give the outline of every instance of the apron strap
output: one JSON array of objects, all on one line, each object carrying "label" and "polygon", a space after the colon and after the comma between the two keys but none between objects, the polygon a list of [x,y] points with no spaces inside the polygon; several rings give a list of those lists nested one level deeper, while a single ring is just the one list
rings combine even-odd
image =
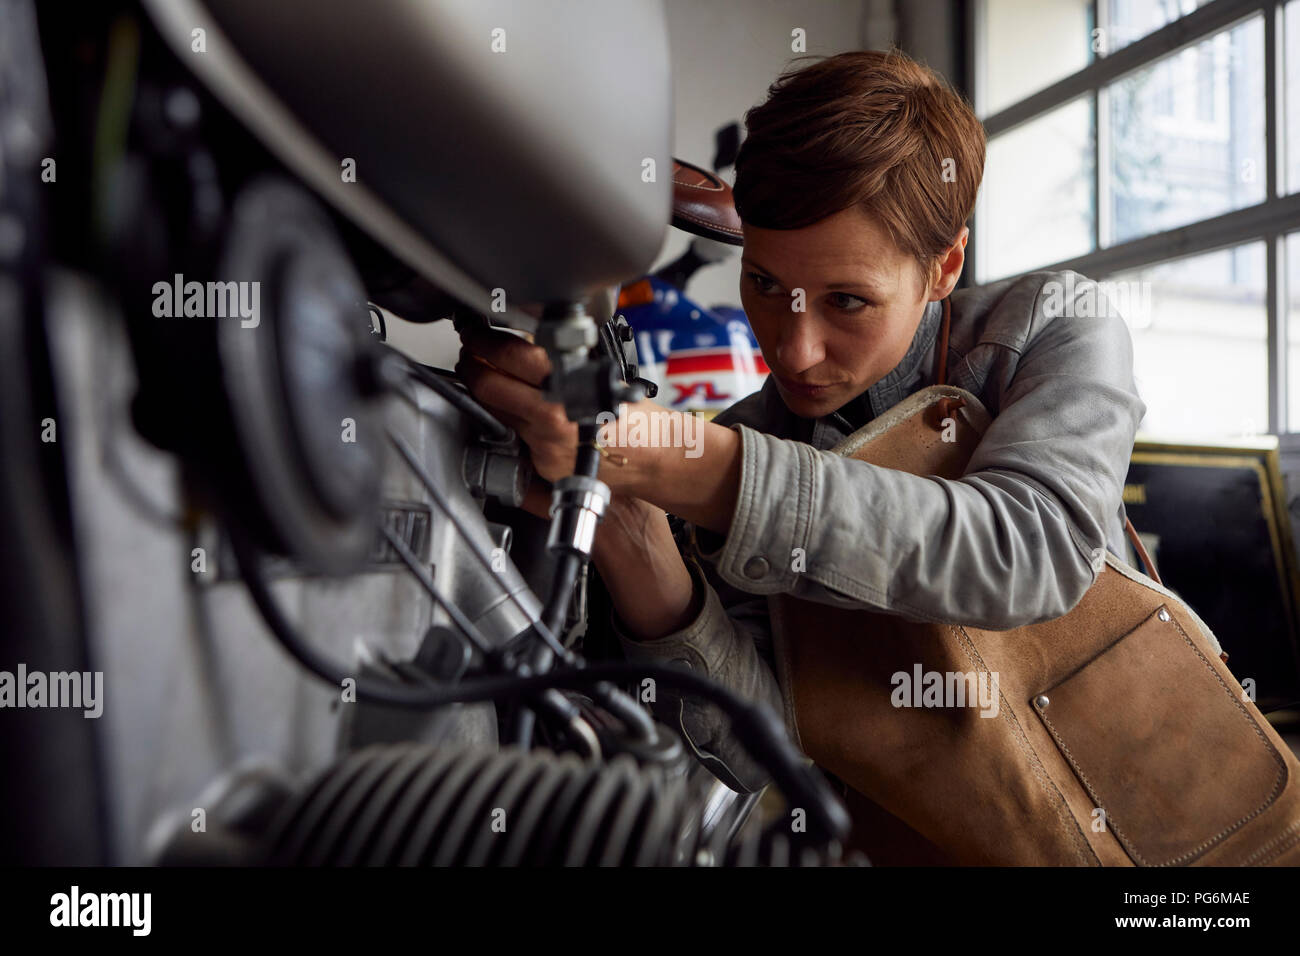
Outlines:
[{"label": "apron strap", "polygon": [[[950,300],[946,296],[942,301],[942,319],[936,346],[936,358],[935,385],[946,385],[947,358],[950,326]],[[955,411],[964,405],[964,399],[945,397],[939,399],[937,403],[940,420],[951,417]]]},{"label": "apron strap", "polygon": [[946,385],[946,366],[948,349],[950,322],[950,304],[949,297],[945,297],[942,301],[942,319],[938,337],[936,361],[935,384]]}]

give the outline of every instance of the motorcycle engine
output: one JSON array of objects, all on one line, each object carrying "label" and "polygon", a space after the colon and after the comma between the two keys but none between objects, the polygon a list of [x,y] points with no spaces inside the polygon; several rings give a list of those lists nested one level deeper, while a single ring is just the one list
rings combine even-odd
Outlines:
[{"label": "motorcycle engine", "polygon": [[[231,0],[93,4],[73,18],[26,0],[0,0],[0,380],[4,478],[0,485],[6,661],[51,674],[100,675],[98,718],[69,710],[26,711],[7,722],[3,757],[14,770],[0,814],[12,863],[247,865],[801,864],[837,861],[846,818],[823,782],[801,763],[776,719],[687,674],[655,674],[726,705],[788,802],[812,809],[806,835],[760,820],[757,794],[737,795],[712,777],[634,695],[643,673],[586,655],[598,645],[587,612],[589,536],[603,506],[593,452],[557,488],[550,522],[518,508],[533,477],[526,448],[445,370],[424,365],[385,343],[384,315],[420,322],[492,322],[528,331],[551,350],[561,372],[550,385],[580,426],[644,386],[612,293],[649,266],[670,217],[667,178],[644,180],[645,168],[670,169],[667,54],[661,10],[650,0],[616,4],[394,3],[379,10],[357,3]],[[632,53],[604,42],[613,17],[644,40]],[[492,839],[496,816],[510,820],[509,839]],[[516,306],[544,302],[540,320]]]}]

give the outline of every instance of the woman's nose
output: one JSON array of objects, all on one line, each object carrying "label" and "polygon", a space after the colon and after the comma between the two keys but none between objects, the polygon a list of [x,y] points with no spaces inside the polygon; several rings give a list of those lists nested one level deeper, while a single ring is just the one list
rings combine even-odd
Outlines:
[{"label": "woman's nose", "polygon": [[777,360],[782,369],[791,374],[798,374],[819,364],[825,359],[824,341],[818,331],[816,322],[808,313],[795,313],[784,323],[777,350]]}]

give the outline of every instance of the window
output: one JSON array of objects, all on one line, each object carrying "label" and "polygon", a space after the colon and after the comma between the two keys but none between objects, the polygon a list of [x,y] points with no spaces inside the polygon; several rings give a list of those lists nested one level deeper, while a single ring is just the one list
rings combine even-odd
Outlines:
[{"label": "window", "polygon": [[985,166],[985,176],[977,203],[988,212],[982,220],[982,260],[995,276],[1027,271],[1044,262],[1066,259],[1085,254],[1093,248],[1095,205],[1092,166],[1095,155],[1092,127],[1093,111],[1090,99],[1080,99],[1043,114],[989,143]]},{"label": "window", "polygon": [[1293,192],[1300,190],[1300,3],[1290,2],[1285,9],[1285,108],[1286,112],[1285,135],[1286,174],[1287,190]]},{"label": "window", "polygon": [[1258,203],[1264,199],[1263,22],[1258,16],[1229,31],[1225,31],[1126,76],[1107,87],[1111,143],[1109,171],[1112,241],[1120,242]]},{"label": "window", "polygon": [[1288,418],[1293,430],[1300,430],[1300,233],[1293,233],[1286,239],[1286,324],[1288,345],[1286,366],[1289,378],[1288,397],[1289,401]]},{"label": "window", "polygon": [[1114,52],[1150,34],[1202,6],[1208,0],[1106,0],[1106,12],[1108,16],[1108,27],[1105,31],[1105,45],[1108,52]]},{"label": "window", "polygon": [[[1095,22],[1090,0],[1001,0],[987,5],[985,11],[984,34],[987,38],[982,103],[977,103],[982,119],[984,112],[994,112],[1086,66],[1092,59],[1092,30]],[[1002,68],[1005,63],[1015,63],[1015,69]]]},{"label": "window", "polygon": [[1162,438],[1209,439],[1300,431],[1300,171],[1300,0],[980,0],[975,15],[974,99],[989,136],[984,188],[975,215],[971,251],[974,280],[981,283],[1046,268],[1068,268],[1140,293],[1125,299],[1135,350],[1135,374],[1148,411],[1141,430]]},{"label": "window", "polygon": [[[1148,409],[1141,429],[1162,438],[1247,437],[1266,433],[1268,416],[1267,375],[1267,323],[1264,243],[1260,242],[1171,261],[1142,269],[1114,274],[1101,282],[1130,328],[1134,345],[1134,376]],[[1109,293],[1111,287],[1125,291],[1124,295]]]}]

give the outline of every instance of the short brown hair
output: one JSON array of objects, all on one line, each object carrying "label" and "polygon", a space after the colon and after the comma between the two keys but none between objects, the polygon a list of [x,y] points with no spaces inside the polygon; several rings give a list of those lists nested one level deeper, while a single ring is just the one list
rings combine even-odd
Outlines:
[{"label": "short brown hair", "polygon": [[939,254],[953,243],[973,212],[985,162],[985,131],[968,103],[936,73],[896,50],[844,52],[783,73],[769,88],[767,100],[746,113],[747,136],[737,157],[734,194],[738,213],[745,222],[761,228],[797,230],[857,204],[879,222],[900,249],[914,257],[924,278],[930,275]]}]

